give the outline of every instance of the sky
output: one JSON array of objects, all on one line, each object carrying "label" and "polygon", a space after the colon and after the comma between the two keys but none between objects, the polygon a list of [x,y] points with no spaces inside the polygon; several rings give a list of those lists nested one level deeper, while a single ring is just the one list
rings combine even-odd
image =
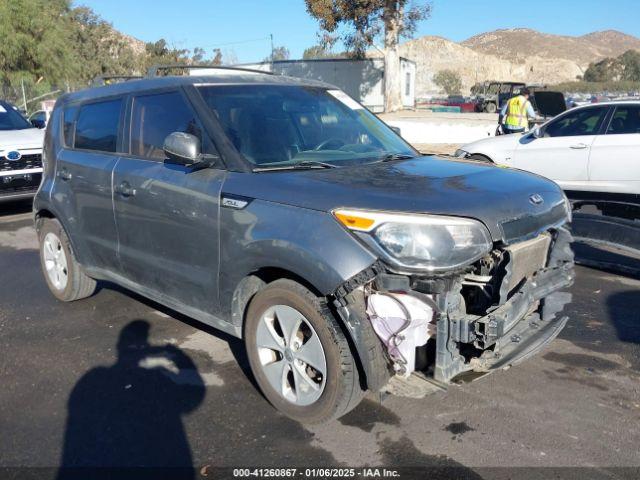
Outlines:
[{"label": "sky", "polygon": [[[74,5],[87,5],[120,31],[147,42],[165,38],[173,47],[191,49],[202,46],[210,56],[212,48],[219,48],[230,57],[235,56],[239,63],[260,61],[270,54],[270,34],[276,47],[283,45],[289,49],[292,58],[301,58],[304,49],[317,43],[318,23],[306,13],[304,0],[74,0]],[[614,29],[640,37],[640,15],[637,0],[538,0],[525,2],[486,0],[432,0],[433,9],[431,18],[421,23],[415,36],[438,35],[454,41],[461,41],[476,34],[501,28],[527,27],[547,33],[570,35],[581,35],[599,30]]]}]

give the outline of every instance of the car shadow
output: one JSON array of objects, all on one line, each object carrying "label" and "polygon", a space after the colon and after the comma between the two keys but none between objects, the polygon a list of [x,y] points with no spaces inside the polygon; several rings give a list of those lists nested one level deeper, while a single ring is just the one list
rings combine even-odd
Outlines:
[{"label": "car shadow", "polygon": [[118,468],[127,477],[143,466],[145,475],[153,475],[153,470],[171,473],[171,478],[190,479],[195,477],[192,455],[182,419],[184,415],[196,409],[203,401],[206,391],[202,378],[190,356],[174,345],[152,346],[148,341],[150,324],[143,320],[133,320],[121,329],[117,345],[117,360],[113,365],[96,367],[85,373],[72,390],[68,402],[68,411],[62,456],[57,478],[61,480],[81,478],[94,478],[106,469]]},{"label": "car shadow", "polygon": [[33,202],[29,199],[30,200],[23,200],[6,202],[0,203],[0,218],[8,216],[29,213],[32,211],[33,206]]},{"label": "car shadow", "polygon": [[258,392],[262,395],[261,391],[252,373],[244,344],[242,340],[218,329],[212,326],[208,325],[156,302],[150,299],[118,285],[107,281],[99,281],[94,296],[102,289],[114,291],[133,299],[172,318],[215,337],[219,338],[227,343],[230,351],[243,373]]},{"label": "car shadow", "polygon": [[640,292],[636,289],[617,292],[609,296],[606,301],[607,307],[617,336],[620,341],[628,343],[640,344]]}]

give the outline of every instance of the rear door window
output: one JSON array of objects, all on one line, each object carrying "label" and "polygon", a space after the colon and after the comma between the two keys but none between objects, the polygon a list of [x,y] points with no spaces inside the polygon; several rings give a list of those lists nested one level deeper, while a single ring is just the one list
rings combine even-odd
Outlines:
[{"label": "rear door window", "polygon": [[131,155],[162,161],[166,158],[163,148],[165,137],[174,132],[190,133],[200,139],[203,153],[215,153],[213,146],[204,132],[196,115],[180,92],[174,91],[134,97],[131,120],[130,147]]},{"label": "rear door window", "polygon": [[81,106],[76,124],[76,129],[74,146],[78,149],[93,150],[105,152],[116,152],[120,114],[122,105],[122,98],[88,104]]},{"label": "rear door window", "polygon": [[640,106],[622,106],[617,108],[610,122],[606,134],[631,134],[640,133]]},{"label": "rear door window", "polygon": [[544,137],[559,137],[589,135],[596,135],[599,131],[601,125],[608,110],[608,107],[601,107],[597,108],[591,108],[583,109],[571,112],[548,124],[544,131]]}]

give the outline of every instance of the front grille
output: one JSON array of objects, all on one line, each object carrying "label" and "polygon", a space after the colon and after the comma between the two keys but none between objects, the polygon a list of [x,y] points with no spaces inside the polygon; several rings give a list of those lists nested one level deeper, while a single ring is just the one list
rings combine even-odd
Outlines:
[{"label": "front grille", "polygon": [[567,216],[565,204],[561,202],[547,211],[537,215],[530,215],[516,219],[504,222],[501,225],[505,240],[507,244],[536,236],[541,232],[554,225],[561,223]]},{"label": "front grille", "polygon": [[27,154],[29,155],[24,155],[17,161],[9,161],[4,157],[0,158],[0,171],[25,170],[29,169],[42,168],[42,159],[41,154]]}]

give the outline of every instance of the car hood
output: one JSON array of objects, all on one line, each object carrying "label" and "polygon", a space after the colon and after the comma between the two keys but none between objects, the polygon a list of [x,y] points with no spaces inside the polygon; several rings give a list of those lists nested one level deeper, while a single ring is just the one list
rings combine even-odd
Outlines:
[{"label": "car hood", "polygon": [[516,134],[502,135],[485,138],[463,145],[460,149],[470,153],[484,152],[486,150],[481,147],[491,147],[492,150],[501,151],[506,151],[513,150],[517,147],[519,139],[521,138],[523,134],[517,133]]},{"label": "car hood", "polygon": [[[542,177],[519,171],[471,161],[453,160],[436,157],[421,157],[415,159],[322,170],[286,171],[254,173],[231,173],[226,180],[222,193],[237,195],[329,212],[337,208],[343,208],[415,213],[425,213],[468,217],[480,220],[486,225],[495,241],[515,239],[513,232],[521,236],[535,233],[545,227],[563,220],[566,216],[563,193],[555,183]],[[536,194],[542,198],[542,204],[531,199]],[[505,224],[509,224],[509,231],[505,233]]]},{"label": "car hood", "polygon": [[14,149],[18,150],[38,148],[42,148],[44,139],[44,130],[33,128],[27,128],[29,129],[11,130],[0,130],[0,151],[5,150],[10,150]]}]

